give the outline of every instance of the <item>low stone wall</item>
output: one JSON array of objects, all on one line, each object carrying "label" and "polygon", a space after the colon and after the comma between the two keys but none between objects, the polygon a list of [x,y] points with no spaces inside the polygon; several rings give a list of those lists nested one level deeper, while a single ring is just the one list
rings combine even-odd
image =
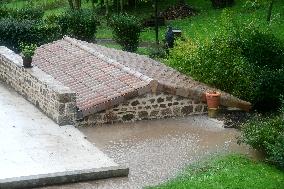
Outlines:
[{"label": "low stone wall", "polygon": [[91,126],[103,124],[107,123],[124,122],[130,122],[138,120],[158,119],[162,118],[177,117],[181,117],[189,115],[200,114],[207,112],[207,105],[199,101],[187,98],[169,94],[163,93],[156,94],[148,93],[143,95],[127,101],[110,109],[99,112],[85,117],[80,121],[77,122],[77,126]]},{"label": "low stone wall", "polygon": [[6,47],[0,46],[0,79],[2,80],[13,88],[19,93],[41,110],[48,116],[60,125],[66,125],[75,123],[76,110],[76,94],[66,87],[41,70],[36,67],[28,69],[22,68],[22,58]]}]

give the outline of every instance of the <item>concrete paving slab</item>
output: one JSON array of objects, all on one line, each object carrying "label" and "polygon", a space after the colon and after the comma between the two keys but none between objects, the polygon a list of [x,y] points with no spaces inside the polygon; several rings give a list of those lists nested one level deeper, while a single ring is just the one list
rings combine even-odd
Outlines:
[{"label": "concrete paving slab", "polygon": [[0,83],[0,179],[0,188],[23,188],[39,186],[88,180],[122,176],[128,175],[128,169],[117,164],[92,144],[86,140],[86,138],[81,132],[71,125],[60,127],[47,117],[35,107],[15,92],[2,83]]}]

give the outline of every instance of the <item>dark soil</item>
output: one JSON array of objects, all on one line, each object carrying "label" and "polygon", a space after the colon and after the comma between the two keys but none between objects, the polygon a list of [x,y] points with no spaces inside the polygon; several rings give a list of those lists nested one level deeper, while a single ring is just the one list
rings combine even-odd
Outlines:
[{"label": "dark soil", "polygon": [[217,117],[218,120],[224,121],[224,127],[227,128],[233,128],[240,129],[240,126],[251,118],[252,118],[254,114],[242,111],[235,110],[233,111],[220,111],[220,112]]},{"label": "dark soil", "polygon": [[181,19],[190,16],[195,16],[197,12],[197,10],[190,6],[186,4],[179,4],[168,8],[164,11],[160,13],[160,16],[166,18],[164,19],[170,20]]}]

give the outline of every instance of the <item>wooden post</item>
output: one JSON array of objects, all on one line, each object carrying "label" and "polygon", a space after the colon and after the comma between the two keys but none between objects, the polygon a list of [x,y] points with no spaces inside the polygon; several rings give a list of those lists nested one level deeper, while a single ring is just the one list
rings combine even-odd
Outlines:
[{"label": "wooden post", "polygon": [[272,13],[273,3],[274,5],[274,0],[271,0],[268,11],[267,20],[269,22],[270,22]]},{"label": "wooden post", "polygon": [[155,27],[156,41],[157,46],[159,43],[159,35],[158,20],[158,6],[157,8],[158,5],[157,0],[155,0]]}]

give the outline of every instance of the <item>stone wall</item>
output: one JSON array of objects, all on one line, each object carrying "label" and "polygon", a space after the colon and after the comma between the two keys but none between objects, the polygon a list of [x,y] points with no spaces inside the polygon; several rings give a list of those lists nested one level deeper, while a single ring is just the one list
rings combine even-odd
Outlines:
[{"label": "stone wall", "polygon": [[74,124],[75,120],[76,112],[76,94],[66,87],[36,67],[28,69],[22,68],[22,58],[6,47],[0,46],[0,79],[6,83],[41,110],[48,116],[60,125]]},{"label": "stone wall", "polygon": [[172,117],[179,117],[196,114],[202,114],[207,112],[207,105],[199,101],[179,96],[162,93],[156,94],[148,93],[143,95],[127,101],[110,109],[93,114],[85,117],[81,120],[77,122],[77,126],[91,126],[98,125],[106,123],[125,122],[130,122],[138,120],[156,119]]}]

